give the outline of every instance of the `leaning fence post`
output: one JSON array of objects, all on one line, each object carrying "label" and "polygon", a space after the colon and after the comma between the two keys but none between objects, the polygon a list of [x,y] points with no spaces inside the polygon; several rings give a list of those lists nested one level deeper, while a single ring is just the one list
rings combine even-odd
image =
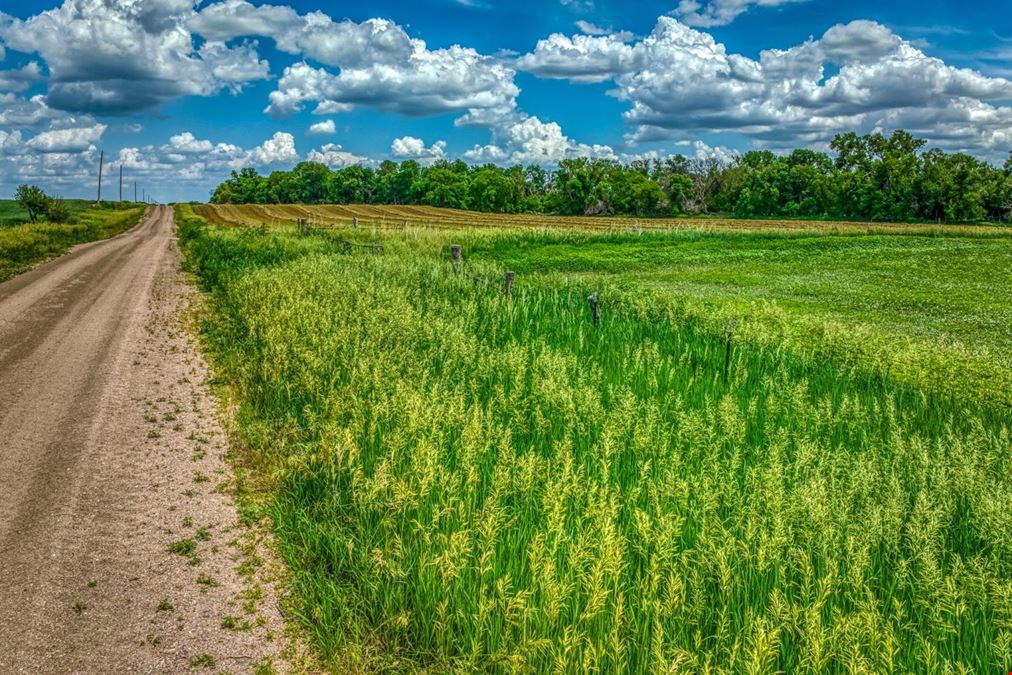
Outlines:
[{"label": "leaning fence post", "polygon": [[504,290],[504,295],[508,297],[511,295],[515,277],[515,273],[512,271],[506,271],[505,275]]},{"label": "leaning fence post", "polygon": [[727,325],[726,334],[726,342],[725,359],[723,376],[725,384],[728,380],[729,374],[732,346],[733,324],[732,320],[729,320]]},{"label": "leaning fence post", "polygon": [[451,245],[451,251],[453,263],[455,270],[459,272],[462,266],[462,250],[460,244]]},{"label": "leaning fence post", "polygon": [[592,313],[593,325],[597,328],[600,324],[600,318],[598,294],[596,292],[587,297],[587,299]]}]

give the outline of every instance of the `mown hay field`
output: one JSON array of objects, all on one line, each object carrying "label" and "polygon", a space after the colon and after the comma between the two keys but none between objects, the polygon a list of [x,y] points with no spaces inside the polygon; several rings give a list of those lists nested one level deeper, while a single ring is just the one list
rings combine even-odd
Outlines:
[{"label": "mown hay field", "polygon": [[499,228],[512,229],[557,229],[618,232],[661,231],[803,231],[864,233],[875,232],[924,232],[928,230],[952,233],[985,234],[1009,234],[1009,228],[971,225],[949,225],[929,226],[917,224],[803,220],[754,220],[731,218],[658,218],[556,216],[540,214],[508,214],[486,213],[413,205],[248,205],[211,204],[193,206],[194,213],[216,223],[252,227],[264,225],[271,227],[291,226],[304,218],[319,227],[349,227],[357,220],[359,227],[386,229],[402,229],[406,227],[445,229]]},{"label": "mown hay field", "polygon": [[[437,672],[985,672],[1012,663],[1012,419],[1008,389],[1010,238],[949,232],[873,234],[545,231],[516,228],[297,230],[212,225],[180,206],[176,212],[188,264],[210,296],[206,343],[236,410],[237,465],[246,515],[269,517],[290,572],[295,613],[332,671]],[[593,291],[601,300],[601,326],[594,327],[586,298]],[[449,244],[463,246],[463,270],[450,264]],[[501,289],[506,269],[518,274],[509,297]]]}]

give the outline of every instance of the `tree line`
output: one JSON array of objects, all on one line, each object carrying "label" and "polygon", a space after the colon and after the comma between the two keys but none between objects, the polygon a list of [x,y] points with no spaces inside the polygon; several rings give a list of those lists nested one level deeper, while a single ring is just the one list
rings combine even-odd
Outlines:
[{"label": "tree line", "polygon": [[490,164],[474,166],[461,161],[440,161],[425,167],[414,161],[383,161],[378,168],[356,165],[333,171],[323,164],[302,162],[289,171],[276,171],[264,177],[251,167],[235,172],[212,192],[212,203],[385,204],[425,205],[501,213],[537,212],[570,215],[602,215],[617,214],[647,216],[730,214],[741,217],[825,218],[876,221],[944,221],[949,222],[1012,221],[1012,153],[1001,169],[965,153],[947,153],[939,149],[921,150],[927,142],[901,130],[890,135],[849,133],[837,136],[830,145],[832,154],[802,148],[781,156],[768,151],[749,151],[727,162],[715,158],[691,159],[678,155],[662,159],[621,162],[581,158],[562,160],[553,171],[536,165],[503,167]]}]

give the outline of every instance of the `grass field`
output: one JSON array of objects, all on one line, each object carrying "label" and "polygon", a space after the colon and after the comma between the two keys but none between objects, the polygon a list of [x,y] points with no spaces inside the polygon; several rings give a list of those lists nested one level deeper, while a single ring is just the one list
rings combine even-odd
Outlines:
[{"label": "grass field", "polygon": [[[71,202],[74,219],[73,224],[56,224],[44,223],[13,225],[0,225],[0,282],[28,269],[35,264],[63,253],[73,245],[110,237],[128,229],[137,223],[144,211],[144,207],[132,204],[104,204],[100,206],[84,206],[85,202]],[[0,202],[0,220],[9,216],[13,219],[17,211],[15,202]]]},{"label": "grass field", "polygon": [[[205,332],[220,378],[236,402],[237,464],[248,513],[270,516],[291,575],[297,612],[330,669],[392,672],[986,672],[1012,664],[1012,466],[1009,388],[1010,238],[985,230],[867,231],[781,232],[695,231],[609,233],[569,226],[550,230],[421,227],[315,231],[209,226],[183,206],[177,212],[188,262],[213,300]],[[600,292],[603,324],[593,327],[585,297]],[[465,271],[456,274],[449,262],[449,243],[464,247]],[[518,272],[514,294],[504,297],[500,283],[506,268]],[[343,243],[381,243],[382,256]],[[723,331],[729,317],[735,326],[730,348]]]},{"label": "grass field", "polygon": [[[22,208],[15,200],[0,200],[0,227],[23,224],[28,223],[29,219],[28,212]],[[72,216],[75,217],[84,212],[93,205],[93,201],[83,200],[64,200]]]}]

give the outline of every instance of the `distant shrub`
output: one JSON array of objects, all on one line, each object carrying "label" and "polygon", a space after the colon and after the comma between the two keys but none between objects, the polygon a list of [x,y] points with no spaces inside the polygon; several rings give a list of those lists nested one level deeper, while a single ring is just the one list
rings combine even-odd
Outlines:
[{"label": "distant shrub", "polygon": [[46,216],[49,221],[53,223],[70,223],[72,216],[71,211],[68,205],[65,201],[55,199],[50,201],[46,211]]}]

